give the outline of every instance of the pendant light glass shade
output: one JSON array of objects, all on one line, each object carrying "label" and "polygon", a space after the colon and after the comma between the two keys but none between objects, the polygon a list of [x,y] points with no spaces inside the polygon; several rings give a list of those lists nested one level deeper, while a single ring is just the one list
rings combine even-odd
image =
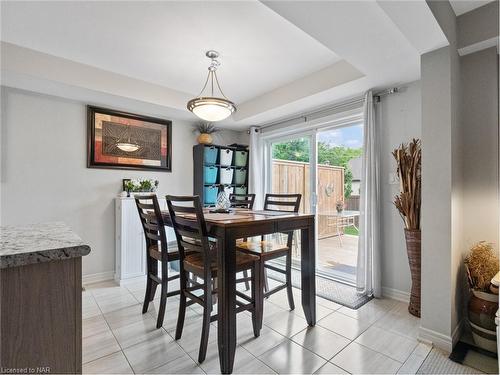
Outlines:
[{"label": "pendant light glass shade", "polygon": [[234,104],[227,100],[219,98],[211,97],[201,97],[190,100],[186,107],[198,117],[206,121],[211,122],[215,122],[223,120],[230,116],[236,109]]},{"label": "pendant light glass shade", "polygon": [[[216,71],[220,64],[216,58],[220,55],[215,51],[207,51],[206,56],[211,59],[211,63],[208,69],[208,75],[205,83],[200,93],[197,97],[190,100],[187,104],[187,109],[203,120],[210,122],[215,122],[224,120],[237,110],[235,104],[226,98],[222,91],[219,84]],[[202,95],[210,81],[210,94],[204,97]],[[214,96],[214,88],[217,87],[221,95],[221,97]]]}]

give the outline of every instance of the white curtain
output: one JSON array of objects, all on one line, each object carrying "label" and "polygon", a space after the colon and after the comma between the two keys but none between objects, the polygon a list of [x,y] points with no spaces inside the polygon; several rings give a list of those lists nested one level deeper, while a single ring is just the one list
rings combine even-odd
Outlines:
[{"label": "white curtain", "polygon": [[249,167],[249,193],[253,193],[256,194],[256,199],[254,205],[254,209],[262,209],[264,196],[265,171],[264,164],[264,148],[261,135],[261,130],[256,127],[251,127],[249,130],[249,152],[250,156]]},{"label": "white curtain", "polygon": [[380,212],[379,205],[379,143],[377,122],[375,118],[375,111],[372,92],[368,91],[365,95],[364,108],[364,133],[361,186],[360,189],[360,223],[359,228],[360,232],[358,257],[357,264],[357,287],[358,293],[377,297],[381,297],[381,285],[379,235]]}]

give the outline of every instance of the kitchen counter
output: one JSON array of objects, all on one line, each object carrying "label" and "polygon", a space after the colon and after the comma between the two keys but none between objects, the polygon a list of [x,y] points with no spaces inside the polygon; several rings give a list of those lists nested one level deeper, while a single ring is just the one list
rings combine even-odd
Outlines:
[{"label": "kitchen counter", "polygon": [[90,247],[83,242],[68,226],[61,222],[55,222],[20,226],[8,226],[0,227],[0,269],[38,263],[84,256],[90,253]]},{"label": "kitchen counter", "polygon": [[0,372],[9,373],[81,373],[82,369],[82,273],[81,258],[90,253],[90,247],[64,223],[54,222],[40,224],[0,227]]}]

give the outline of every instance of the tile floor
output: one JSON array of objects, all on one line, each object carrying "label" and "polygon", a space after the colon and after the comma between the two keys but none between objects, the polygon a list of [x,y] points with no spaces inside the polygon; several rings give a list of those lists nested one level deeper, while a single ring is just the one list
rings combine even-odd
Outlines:
[{"label": "tile floor", "polygon": [[[305,374],[382,373],[417,373],[421,367],[432,348],[417,341],[416,336],[419,320],[407,313],[404,304],[390,299],[374,299],[359,309],[352,310],[330,301],[318,297],[317,303],[318,325],[312,329],[308,327],[300,305],[300,290],[296,289],[294,293],[297,307],[293,312],[288,311],[287,299],[284,291],[272,296],[265,302],[264,325],[259,338],[254,338],[249,313],[239,314],[237,330],[238,344],[235,357],[234,374],[249,374],[300,373]],[[209,347],[206,360],[199,366],[196,361],[198,351],[201,327],[201,307],[195,306],[188,307],[183,335],[179,341],[173,340],[177,318],[178,298],[169,298],[163,328],[155,329],[156,315],[159,299],[154,300],[146,314],[140,313],[145,286],[144,281],[120,287],[113,282],[87,285],[83,295],[83,373],[143,373],[168,374],[219,373],[216,323],[212,323]]]}]

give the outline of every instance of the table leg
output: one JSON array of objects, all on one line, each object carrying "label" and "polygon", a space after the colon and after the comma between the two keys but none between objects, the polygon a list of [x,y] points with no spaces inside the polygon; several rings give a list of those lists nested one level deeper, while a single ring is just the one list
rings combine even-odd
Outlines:
[{"label": "table leg", "polygon": [[224,236],[218,239],[218,336],[219,360],[222,373],[227,374],[232,373],[236,346],[236,328],[235,293],[236,289],[235,256],[236,251],[235,247],[236,243],[235,239],[230,234],[227,229]]},{"label": "table leg", "polygon": [[315,238],[314,221],[311,221],[311,224],[305,229],[301,229],[301,276],[302,298],[302,304],[305,316],[307,321],[310,326],[314,326],[316,323],[316,297],[315,274]]}]

